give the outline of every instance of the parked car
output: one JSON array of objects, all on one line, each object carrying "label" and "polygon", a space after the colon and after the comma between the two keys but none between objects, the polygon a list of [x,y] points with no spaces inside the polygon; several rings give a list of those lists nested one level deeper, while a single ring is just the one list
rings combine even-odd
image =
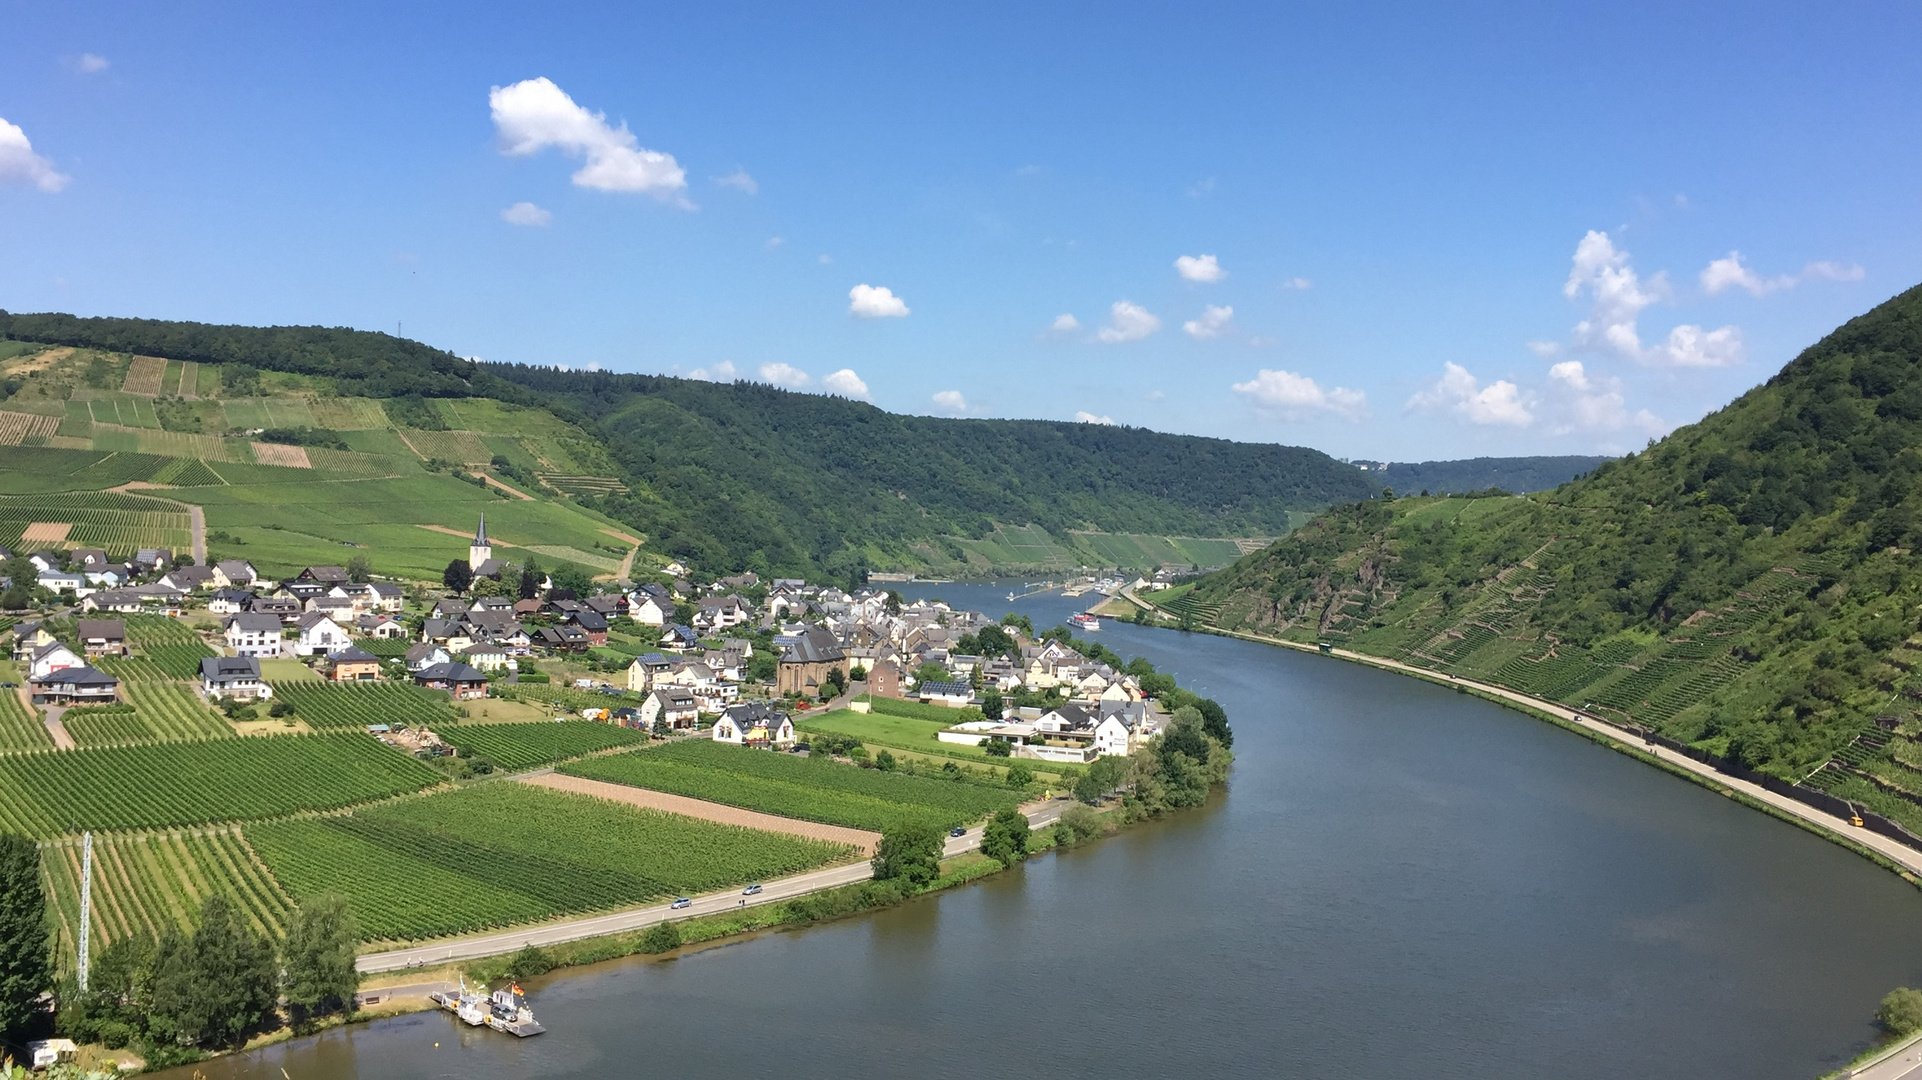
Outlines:
[{"label": "parked car", "polygon": [[951,829],[949,835],[952,837],[960,837],[965,835],[966,831],[964,827],[958,826]]},{"label": "parked car", "polygon": [[681,897],[672,902],[671,909],[678,910],[690,907],[692,902],[690,898],[685,897]]},{"label": "parked car", "polygon": [[760,894],[763,890],[763,886],[757,883],[746,886],[743,890],[743,895],[755,895]]}]

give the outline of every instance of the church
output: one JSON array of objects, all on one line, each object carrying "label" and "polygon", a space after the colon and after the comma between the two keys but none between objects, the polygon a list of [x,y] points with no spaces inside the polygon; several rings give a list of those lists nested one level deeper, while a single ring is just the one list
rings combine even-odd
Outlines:
[{"label": "church", "polygon": [[492,547],[488,538],[483,514],[480,519],[476,534],[471,542],[468,563],[474,577],[487,577],[498,578],[506,568],[505,561],[492,557]]}]

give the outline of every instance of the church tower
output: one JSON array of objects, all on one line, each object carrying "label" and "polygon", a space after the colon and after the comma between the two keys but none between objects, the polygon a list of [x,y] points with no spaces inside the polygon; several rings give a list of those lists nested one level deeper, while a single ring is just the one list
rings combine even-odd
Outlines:
[{"label": "church tower", "polygon": [[486,533],[484,514],[480,518],[479,526],[470,546],[469,566],[476,569],[492,558],[491,546]]}]

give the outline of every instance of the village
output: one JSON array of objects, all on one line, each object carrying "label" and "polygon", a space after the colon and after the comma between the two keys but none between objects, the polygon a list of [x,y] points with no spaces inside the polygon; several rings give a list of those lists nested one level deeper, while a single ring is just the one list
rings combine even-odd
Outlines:
[{"label": "village", "polygon": [[[1077,765],[1137,751],[1167,726],[1152,668],[1131,670],[1104,649],[1077,645],[1064,629],[1040,634],[1017,615],[1001,621],[872,586],[852,592],[799,579],[764,580],[752,572],[697,583],[681,563],[666,564],[656,581],[610,583],[583,596],[496,557],[483,520],[456,566],[442,589],[373,579],[363,558],[348,566],[308,566],[280,581],[264,577],[247,560],[218,560],[207,566],[152,548],[116,564],[101,550],[24,552],[43,597],[65,603],[73,617],[28,618],[14,626],[11,653],[25,684],[13,689],[44,715],[56,745],[72,745],[59,720],[72,707],[94,712],[123,702],[119,678],[96,666],[97,659],[129,655],[127,619],[165,616],[193,630],[203,648],[192,682],[202,700],[234,719],[293,717],[275,689],[295,679],[358,684],[400,683],[442,692],[468,716],[486,700],[533,703],[546,715],[606,722],[665,738],[704,737],[719,742],[781,750],[806,748],[794,721],[805,715],[918,707],[919,716],[952,716],[935,736],[941,745],[978,748],[990,757]],[[431,732],[372,710],[361,719],[369,733],[423,756],[454,753]]]}]

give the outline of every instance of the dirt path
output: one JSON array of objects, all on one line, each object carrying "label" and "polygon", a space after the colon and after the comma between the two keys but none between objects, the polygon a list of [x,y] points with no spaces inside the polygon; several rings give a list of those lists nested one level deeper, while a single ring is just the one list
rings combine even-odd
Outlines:
[{"label": "dirt path", "polygon": [[848,828],[790,819],[677,795],[555,773],[524,777],[521,782],[715,822],[833,842],[855,845],[865,855],[873,855],[881,834]]},{"label": "dirt path", "polygon": [[494,488],[504,491],[519,499],[527,501],[535,501],[534,497],[507,484],[484,472],[476,472],[472,474]]},{"label": "dirt path", "polygon": [[77,748],[77,744],[65,727],[62,718],[66,709],[62,707],[49,705],[46,710],[44,725],[57,749],[68,750]]},{"label": "dirt path", "polygon": [[190,519],[192,553],[196,561],[196,565],[206,566],[208,555],[206,541],[206,527],[204,509],[197,505],[188,504]]}]

